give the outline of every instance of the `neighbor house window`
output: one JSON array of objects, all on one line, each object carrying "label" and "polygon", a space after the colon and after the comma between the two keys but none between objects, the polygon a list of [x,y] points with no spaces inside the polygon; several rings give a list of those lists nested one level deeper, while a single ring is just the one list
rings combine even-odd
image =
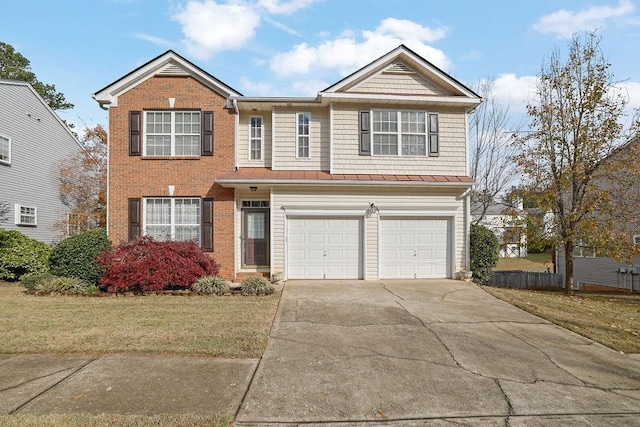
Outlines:
[{"label": "neighbor house window", "polygon": [[144,219],[145,223],[144,227],[146,235],[151,237],[158,241],[194,241],[199,244],[201,233],[201,211],[199,198],[147,198],[145,201],[145,215]]},{"label": "neighbor house window", "polygon": [[586,246],[582,240],[578,240],[574,247],[573,252],[573,257],[595,258],[596,254],[595,247],[591,246]]},{"label": "neighbor house window", "polygon": [[262,117],[251,117],[250,120],[249,152],[249,160],[262,160],[263,131]]},{"label": "neighbor house window", "polygon": [[201,120],[199,111],[145,111],[145,150],[144,154],[147,156],[200,156],[200,124]]},{"label": "neighbor house window", "polygon": [[37,226],[37,208],[28,206],[21,205],[15,204],[15,221],[16,225],[27,226]]},{"label": "neighbor house window", "polygon": [[297,158],[310,158],[310,113],[297,113],[297,128],[296,132],[297,150]]},{"label": "neighbor house window", "polygon": [[4,136],[0,135],[0,163],[9,164],[11,163],[11,142],[9,138]]},{"label": "neighbor house window", "polygon": [[[373,110],[372,115],[373,155],[382,155],[427,156],[427,140],[429,136],[430,142],[429,155],[437,155],[437,114],[428,114],[422,111]],[[430,126],[428,126],[427,116],[429,119]]]}]

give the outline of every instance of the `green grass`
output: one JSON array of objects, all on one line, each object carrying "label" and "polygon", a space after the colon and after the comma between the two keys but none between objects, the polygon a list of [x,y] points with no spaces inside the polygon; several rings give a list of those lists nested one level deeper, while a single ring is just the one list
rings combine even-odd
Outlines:
[{"label": "green grass", "polygon": [[37,296],[26,294],[19,284],[4,284],[0,282],[0,353],[17,354],[141,354],[205,356],[231,358],[259,358],[264,350],[279,299],[280,293],[260,297],[230,296],[217,297],[207,296],[147,296],[105,297]]},{"label": "green grass", "polygon": [[595,295],[567,295],[562,292],[525,290],[484,287],[487,292],[515,306],[616,350],[626,353],[640,353],[640,295],[627,295],[626,297]]}]

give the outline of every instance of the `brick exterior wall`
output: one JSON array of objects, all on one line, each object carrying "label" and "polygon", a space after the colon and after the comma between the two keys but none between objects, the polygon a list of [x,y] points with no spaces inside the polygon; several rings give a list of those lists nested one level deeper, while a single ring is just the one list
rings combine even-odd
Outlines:
[{"label": "brick exterior wall", "polygon": [[[109,237],[114,244],[128,239],[128,198],[169,197],[168,186],[175,185],[174,197],[210,197],[214,199],[214,252],[210,254],[220,266],[220,274],[230,280],[234,280],[234,189],[225,189],[215,183],[215,178],[218,174],[234,170],[234,150],[235,122],[234,115],[225,109],[225,98],[190,77],[178,76],[154,76],[118,97],[118,107],[110,107],[109,122],[110,139],[109,156]],[[169,98],[175,98],[175,109],[197,109],[214,112],[214,155],[195,158],[168,158],[129,156],[129,112],[134,110],[155,109],[169,109]]]}]

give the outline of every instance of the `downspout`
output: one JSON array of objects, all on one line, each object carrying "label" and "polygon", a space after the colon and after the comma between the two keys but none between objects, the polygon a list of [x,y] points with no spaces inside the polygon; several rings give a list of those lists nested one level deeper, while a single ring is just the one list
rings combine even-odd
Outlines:
[{"label": "downspout", "polygon": [[239,111],[236,98],[231,99],[233,107],[235,113],[234,124],[234,170],[239,170],[238,157],[238,140],[239,134],[238,136],[240,122],[239,119]]}]

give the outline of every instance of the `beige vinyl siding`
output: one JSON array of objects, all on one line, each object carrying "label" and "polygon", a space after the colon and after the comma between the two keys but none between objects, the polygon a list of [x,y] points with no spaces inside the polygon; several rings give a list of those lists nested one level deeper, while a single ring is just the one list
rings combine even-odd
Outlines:
[{"label": "beige vinyl siding", "polygon": [[[240,111],[238,134],[238,167],[271,167],[272,142],[272,115],[271,111],[262,111],[254,112]],[[262,160],[250,160],[249,149],[250,117],[262,117],[263,133]]]},{"label": "beige vinyl siding", "polygon": [[417,74],[388,73],[382,72],[347,90],[347,92],[358,93],[373,93],[403,95],[446,95],[445,91],[432,82]]},{"label": "beige vinyl siding", "polygon": [[[315,108],[301,107],[297,109],[276,109],[274,113],[273,136],[273,155],[275,159],[272,163],[272,169],[277,170],[329,170],[329,112],[327,108]],[[296,133],[297,121],[296,113],[310,112],[310,158],[296,158]]]},{"label": "beige vinyl siding", "polygon": [[[450,225],[454,231],[453,239],[455,259],[452,263],[456,272],[464,268],[467,269],[465,247],[465,214],[460,190],[398,189],[367,189],[353,187],[342,189],[318,189],[308,188],[274,189],[272,193],[271,206],[272,217],[271,274],[286,275],[286,266],[285,259],[287,254],[286,241],[287,215],[294,215],[301,210],[316,212],[320,216],[328,211],[337,214],[341,211],[349,211],[348,217],[355,212],[359,212],[364,221],[363,252],[364,268],[363,272],[365,280],[376,280],[378,276],[378,223],[381,216],[393,211],[396,217],[398,211],[405,211],[410,215],[423,217],[444,216],[440,212],[456,212]],[[380,210],[380,214],[374,213],[368,218],[364,217],[364,212],[372,201]]]},{"label": "beige vinyl siding", "polygon": [[428,109],[424,107],[402,107],[384,106],[389,110],[404,110],[437,112],[439,116],[439,156],[435,157],[421,156],[382,156],[378,155],[366,156],[359,156],[358,111],[365,109],[376,109],[381,107],[334,104],[333,109],[333,146],[332,173],[336,174],[355,173],[422,175],[466,175],[466,139],[465,114],[463,110],[458,111],[449,109]]}]

